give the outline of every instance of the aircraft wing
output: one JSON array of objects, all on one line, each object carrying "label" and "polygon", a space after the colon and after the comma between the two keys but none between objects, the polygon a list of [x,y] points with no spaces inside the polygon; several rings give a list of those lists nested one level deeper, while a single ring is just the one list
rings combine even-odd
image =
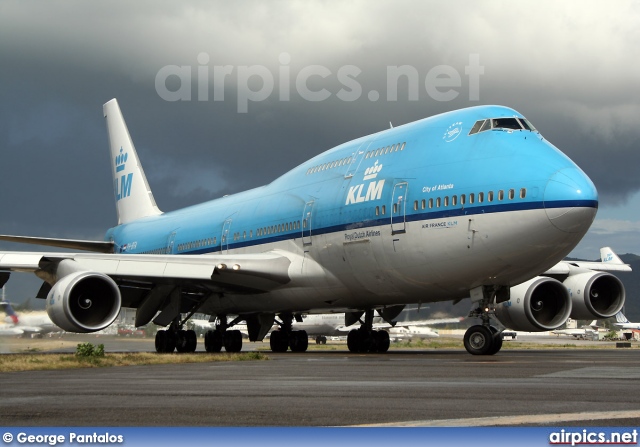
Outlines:
[{"label": "aircraft wing", "polygon": [[14,327],[4,327],[0,328],[0,336],[10,336],[21,335],[25,332],[24,331],[18,328]]},{"label": "aircraft wing", "polygon": [[126,254],[76,253],[8,252],[0,252],[0,271],[38,272],[40,277],[47,274],[55,274],[58,264],[64,260],[73,260],[81,270],[103,273],[109,276],[121,285],[134,284],[163,284],[201,286],[210,290],[241,292],[248,291],[253,293],[272,290],[290,282],[289,269],[292,260],[282,254],[274,252],[246,255],[148,255]]},{"label": "aircraft wing", "polygon": [[562,261],[560,262],[550,269],[543,273],[545,275],[568,275],[573,269],[577,268],[598,271],[610,271],[631,272],[632,270],[629,264],[625,264],[615,253],[610,247],[604,247],[600,249],[601,257],[601,262],[585,261]]}]

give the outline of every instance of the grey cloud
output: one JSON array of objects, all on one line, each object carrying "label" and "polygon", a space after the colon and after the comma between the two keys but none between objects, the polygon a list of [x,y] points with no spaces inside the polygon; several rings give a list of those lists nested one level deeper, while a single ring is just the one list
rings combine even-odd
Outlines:
[{"label": "grey cloud", "polygon": [[[48,236],[97,238],[116,221],[101,104],[117,96],[159,206],[166,211],[264,184],[309,158],[345,141],[397,125],[461,107],[493,103],[508,105],[525,114],[550,141],[573,158],[594,180],[605,203],[622,203],[640,187],[637,152],[640,63],[634,58],[640,43],[638,4],[628,1],[609,5],[591,0],[578,3],[545,1],[523,5],[505,1],[467,2],[224,2],[37,2],[8,0],[0,4],[0,146],[3,157],[0,170],[0,232]],[[267,100],[249,104],[249,113],[237,114],[238,66],[264,65],[274,76],[275,90]],[[164,65],[192,66],[192,102],[165,102],[155,91],[155,75]],[[435,66],[448,64],[460,72],[462,84],[457,99],[442,103],[428,96],[424,84],[426,74]],[[225,102],[213,101],[213,79],[209,79],[209,102],[197,102],[198,53],[208,53],[210,75],[215,65],[232,65],[233,73],[225,79]],[[326,88],[333,96],[324,102],[304,101],[294,88],[296,74],[310,64],[326,66],[333,74],[325,79],[314,77],[308,83],[314,89]],[[419,74],[419,101],[409,101],[405,79],[400,82],[397,101],[387,101],[387,66],[414,66]],[[342,87],[335,74],[344,65],[358,66],[362,97],[349,103],[335,98]],[[478,54],[485,73],[480,78],[480,101],[469,101],[468,80],[464,71],[470,54]],[[290,101],[279,101],[280,54],[290,54]],[[367,96],[370,90],[379,91],[381,98],[373,103]]]}]

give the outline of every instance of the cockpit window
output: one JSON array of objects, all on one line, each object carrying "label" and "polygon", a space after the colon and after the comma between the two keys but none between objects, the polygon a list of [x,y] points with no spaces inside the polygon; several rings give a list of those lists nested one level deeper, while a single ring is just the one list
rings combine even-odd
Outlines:
[{"label": "cockpit window", "polygon": [[486,121],[484,120],[480,120],[476,122],[470,131],[469,134],[470,135],[474,134],[480,131],[480,129],[484,123]]},{"label": "cockpit window", "polygon": [[483,125],[480,130],[480,132],[481,132],[492,129],[491,128],[491,121],[492,120],[488,119],[484,121]]},{"label": "cockpit window", "polygon": [[501,118],[497,119],[492,119],[492,129],[503,129],[522,130],[522,127],[519,121],[515,118]]},{"label": "cockpit window", "polygon": [[536,131],[536,128],[525,118],[519,118],[519,120],[524,128],[527,130],[534,131]]},{"label": "cockpit window", "polygon": [[507,130],[528,130],[533,132],[536,131],[535,127],[527,120],[524,118],[509,117],[511,118],[500,118],[480,120],[476,122],[470,131],[469,135],[494,129],[494,130],[498,130],[502,129]]}]

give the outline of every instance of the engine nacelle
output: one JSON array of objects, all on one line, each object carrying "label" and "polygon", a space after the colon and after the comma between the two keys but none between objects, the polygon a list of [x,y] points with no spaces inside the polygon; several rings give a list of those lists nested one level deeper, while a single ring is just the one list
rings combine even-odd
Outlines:
[{"label": "engine nacelle", "polygon": [[547,331],[555,329],[565,323],[571,312],[572,304],[566,287],[560,282],[552,278],[544,277],[536,277],[510,289],[510,300],[499,304],[496,309],[496,316],[504,326],[513,330],[526,331]]},{"label": "engine nacelle", "polygon": [[121,307],[121,295],[118,287],[110,277],[102,273],[85,271],[76,271],[61,278],[52,288],[47,297],[46,306],[47,312],[53,323],[66,331],[83,333],[99,331],[110,325],[117,317]]},{"label": "engine nacelle", "polygon": [[576,319],[593,319],[608,318],[613,316],[621,310],[625,302],[625,288],[621,281],[616,277],[609,273],[588,271],[583,273],[575,274],[568,277],[563,283],[568,290],[572,301],[573,309],[571,313],[571,318]]}]

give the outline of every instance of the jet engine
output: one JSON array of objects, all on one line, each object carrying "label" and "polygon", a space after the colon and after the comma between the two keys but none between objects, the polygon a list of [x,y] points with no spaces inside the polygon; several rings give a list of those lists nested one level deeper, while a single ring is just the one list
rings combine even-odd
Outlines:
[{"label": "jet engine", "polygon": [[48,294],[46,307],[47,312],[53,323],[66,331],[83,333],[99,331],[107,327],[116,319],[121,307],[121,295],[118,287],[110,277],[102,273],[86,271],[77,271],[69,274],[57,281]]},{"label": "jet engine", "polygon": [[621,310],[625,301],[625,290],[624,286],[620,280],[612,274],[603,272],[585,271],[586,272],[570,275],[563,283],[568,290],[572,301],[572,307],[571,318],[576,319],[593,319],[608,318],[613,316]]},{"label": "jet engine", "polygon": [[501,323],[508,328],[521,331],[546,331],[555,329],[564,324],[571,313],[572,303],[567,288],[560,282],[550,277],[536,277],[510,289],[510,300],[497,305],[495,314]]}]

